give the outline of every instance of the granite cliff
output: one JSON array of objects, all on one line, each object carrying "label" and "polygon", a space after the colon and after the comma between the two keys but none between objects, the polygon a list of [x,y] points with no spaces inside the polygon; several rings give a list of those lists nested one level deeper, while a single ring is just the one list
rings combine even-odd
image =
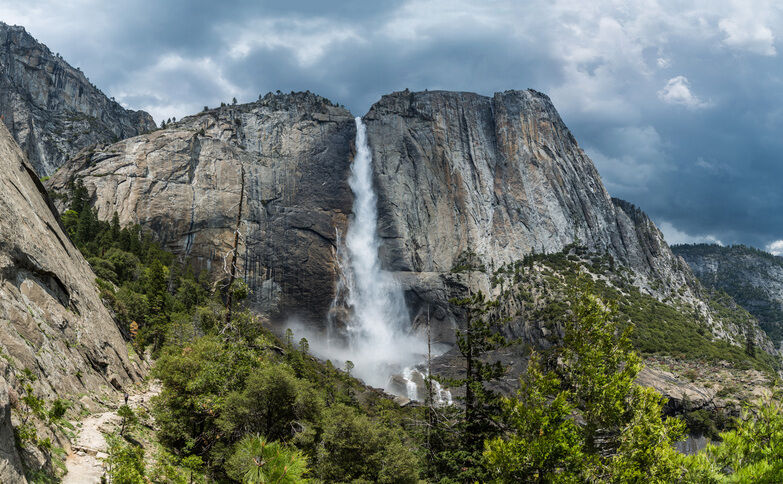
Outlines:
[{"label": "granite cliff", "polygon": [[[652,221],[633,204],[609,197],[593,164],[581,149],[546,95],[531,90],[500,92],[491,97],[455,92],[398,92],[384,97],[363,117],[372,150],[379,216],[378,231],[383,239],[381,261],[401,281],[415,327],[430,317],[436,341],[451,343],[462,316],[451,311],[448,300],[470,288],[491,292],[492,271],[532,253],[554,253],[576,244],[594,253],[606,254],[627,271],[634,285],[655,298],[682,302],[701,314],[714,335],[740,345],[749,330],[761,348],[771,349],[768,338],[751,322],[725,322],[705,300],[701,287],[684,262],[673,254]],[[222,278],[239,219],[239,268],[252,292],[253,307],[280,321],[295,315],[322,329],[331,308],[338,272],[335,252],[350,217],[352,195],[347,184],[355,131],[350,113],[311,93],[268,95],[253,104],[226,106],[183,119],[168,128],[97,149],[84,150],[52,177],[47,186],[62,193],[77,178],[84,182],[102,219],[109,219],[116,210],[122,224],[138,223],[156,233],[167,248]]]},{"label": "granite cliff", "polygon": [[779,257],[763,251],[742,245],[729,246],[725,247],[712,244],[674,245],[672,251],[685,259],[705,287],[724,291],[759,320],[761,326],[779,347],[783,343],[783,257]]},{"label": "granite cliff", "polygon": [[578,240],[591,249],[606,251],[643,274],[666,276],[675,261],[657,230],[642,213],[629,204],[609,197],[593,164],[581,150],[546,96],[531,90],[499,92],[490,98],[471,93],[429,91],[421,93],[402,92],[384,96],[366,115],[379,195],[381,236],[386,239],[386,266],[399,270],[421,272],[448,272],[462,252],[472,249],[486,266],[495,266],[516,260],[523,254],[561,251],[564,246]]},{"label": "granite cliff", "polygon": [[85,147],[98,143],[106,143],[133,136],[155,129],[155,123],[147,112],[126,110],[118,103],[108,98],[86,78],[80,70],[71,66],[59,56],[37,41],[22,27],[0,23],[0,116],[39,176],[50,175],[63,163]]},{"label": "granite cliff", "polygon": [[415,319],[423,317],[427,307],[436,307],[435,316],[455,321],[447,312],[448,275],[471,254],[473,264],[489,269],[469,283],[487,291],[491,271],[530,253],[554,253],[575,242],[595,252],[607,253],[634,271],[636,283],[662,296],[682,290],[692,296],[692,278],[684,264],[672,254],[658,229],[643,212],[629,203],[609,196],[593,163],[579,147],[547,96],[533,90],[497,92],[493,97],[461,92],[398,92],[383,97],[365,116],[374,161],[379,203],[379,231],[384,240],[383,264],[396,272],[410,288],[409,299]]},{"label": "granite cliff", "polygon": [[[3,388],[0,392],[0,482],[18,482],[19,463],[8,426],[11,419],[9,403],[18,402],[20,391],[20,378],[24,370],[30,370],[37,378],[34,385],[37,395],[47,400],[72,397],[76,405],[89,407],[104,395],[110,395],[140,380],[145,370],[144,364],[132,357],[113,319],[101,301],[94,283],[95,277],[89,265],[61,228],[43,186],[5,126],[0,126],[0,183],[3,195],[0,199],[0,381]],[[44,463],[34,449],[26,449],[25,462],[40,465]],[[90,394],[86,399],[76,400],[79,393]]]},{"label": "granite cliff", "polygon": [[225,277],[233,248],[235,229],[240,231],[238,268],[251,290],[251,302],[256,309],[276,317],[300,316],[314,322],[322,322],[333,298],[337,271],[335,254],[338,231],[344,233],[353,200],[347,183],[355,127],[351,113],[310,92],[265,97],[254,103],[217,108],[181,120],[167,128],[94,150],[84,150],[50,179],[49,187],[62,192],[76,178],[83,180],[102,219],[110,219],[116,210],[122,225],[138,223],[154,232],[166,248],[219,277]]}]

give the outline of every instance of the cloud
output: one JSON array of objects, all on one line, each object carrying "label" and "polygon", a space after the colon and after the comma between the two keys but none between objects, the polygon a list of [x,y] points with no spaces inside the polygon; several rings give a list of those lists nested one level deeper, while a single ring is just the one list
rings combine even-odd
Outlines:
[{"label": "cloud", "polygon": [[[732,16],[719,20],[718,26],[725,35],[724,42],[727,46],[765,56],[776,56],[775,39],[772,30],[762,21],[770,10],[764,6],[764,2],[757,2],[757,4],[741,2]],[[758,3],[762,4],[760,9]]]},{"label": "cloud", "polygon": [[610,192],[621,197],[626,197],[633,194],[637,195],[648,190],[650,182],[661,173],[671,168],[664,144],[657,130],[652,126],[628,126],[609,130],[605,135],[611,142],[612,150],[607,153],[592,145],[586,145],[585,150],[594,162]]},{"label": "cloud", "polygon": [[768,244],[765,249],[772,254],[778,256],[783,256],[783,239],[781,239]]},{"label": "cloud", "polygon": [[691,109],[696,109],[708,107],[710,103],[703,101],[693,94],[690,89],[690,81],[684,76],[680,75],[668,80],[665,86],[657,94],[659,99],[669,104],[681,105]]},{"label": "cloud", "polygon": [[[158,121],[174,116],[180,118],[200,111],[207,102],[199,102],[205,99],[212,101],[218,99],[227,100],[233,97],[248,96],[247,92],[227,78],[222,65],[212,57],[187,57],[174,53],[158,55],[155,63],[133,73],[123,82],[118,84],[112,89],[118,102],[148,111]],[[190,94],[189,100],[183,96],[172,97],[165,95],[173,86],[183,94]],[[207,94],[200,99],[197,97],[201,92]]]},{"label": "cloud", "polygon": [[233,60],[241,60],[257,49],[271,50],[283,49],[290,52],[302,66],[312,66],[319,61],[338,44],[346,42],[362,42],[359,33],[352,26],[322,18],[308,19],[276,18],[270,19],[252,18],[240,27],[229,25],[225,28],[218,28],[224,35],[224,41],[228,48],[228,56]]},{"label": "cloud", "polygon": [[665,221],[656,224],[663,234],[666,241],[669,245],[685,244],[706,243],[724,245],[723,242],[713,235],[708,234],[702,235],[692,235],[678,229],[669,222]]},{"label": "cloud", "polygon": [[362,114],[383,94],[404,88],[466,90],[488,95],[502,90],[533,88],[548,94],[578,141],[593,158],[610,193],[635,203],[657,220],[666,220],[687,234],[708,234],[727,243],[740,242],[761,247],[778,238],[783,221],[783,193],[780,189],[783,118],[783,65],[776,60],[778,37],[783,28],[783,3],[771,0],[645,0],[636,2],[560,0],[489,0],[390,0],[386,2],[293,0],[282,2],[236,1],[230,8],[207,0],[100,2],[93,0],[0,0],[3,21],[22,24],[36,37],[86,73],[94,84],[129,107],[149,110],[157,120],[184,116],[235,98],[246,103],[269,91],[311,90]]}]

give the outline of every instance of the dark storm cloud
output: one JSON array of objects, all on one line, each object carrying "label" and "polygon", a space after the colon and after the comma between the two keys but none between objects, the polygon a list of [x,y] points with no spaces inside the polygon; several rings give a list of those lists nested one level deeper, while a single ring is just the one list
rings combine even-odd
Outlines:
[{"label": "dark storm cloud", "polygon": [[[126,2],[0,0],[1,19],[26,26],[31,33],[85,71],[94,83],[129,107],[148,110],[159,119],[190,114],[235,97],[245,103],[268,91],[311,90],[362,114],[384,93],[405,88],[469,90],[489,95],[496,91],[531,87],[549,94],[569,127],[596,163],[610,192],[642,207],[660,224],[670,242],[705,240],[766,246],[783,239],[783,199],[781,188],[783,141],[783,65],[780,61],[781,11],[774,2],[704,2],[644,1],[630,3],[573,1],[493,2],[428,1],[366,2],[283,1],[279,2],[150,1]],[[770,247],[783,250],[783,242]]]}]

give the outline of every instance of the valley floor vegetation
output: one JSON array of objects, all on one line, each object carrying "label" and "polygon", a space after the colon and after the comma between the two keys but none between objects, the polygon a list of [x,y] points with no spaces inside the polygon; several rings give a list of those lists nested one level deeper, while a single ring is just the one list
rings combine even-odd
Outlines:
[{"label": "valley floor vegetation", "polygon": [[[196,274],[137,227],[120,227],[116,213],[111,222],[99,221],[78,181],[69,194],[69,209],[61,216],[68,233],[93,267],[103,299],[114,312],[126,336],[139,352],[149,348],[155,359],[152,375],[163,384],[153,408],[157,446],[140,446],[132,409],[122,409],[122,431],[109,439],[108,480],[116,484],[218,482],[273,483],[317,482],[446,483],[481,482],[783,482],[783,412],[774,397],[748,404],[745,412],[705,450],[695,455],[681,455],[673,446],[687,431],[685,419],[663,416],[664,399],[657,392],[634,383],[643,363],[636,350],[685,353],[701,345],[697,358],[725,358],[768,368],[766,359],[711,342],[690,317],[660,308],[640,294],[627,295],[574,273],[570,290],[529,317],[549,319],[563,337],[548,350],[534,349],[518,356],[529,361],[516,395],[502,396],[491,389],[506,369],[492,358],[495,351],[512,343],[502,335],[509,301],[531,298],[523,282],[530,259],[504,271],[516,283],[505,285],[497,301],[476,293],[451,302],[466,314],[467,326],[458,333],[458,347],[468,370],[460,379],[437,378],[445,385],[463,389],[456,405],[436,407],[429,397],[422,405],[398,406],[387,395],[365,386],[346,371],[311,356],[307,340],[294,341],[291,332],[278,338],[242,305],[248,290],[241,281],[210,281],[206,274]],[[680,331],[684,342],[656,329],[656,313]],[[567,255],[548,261],[571,269]],[[605,258],[596,261],[596,266],[609,266]],[[656,346],[645,346],[650,337],[656,339]]]}]

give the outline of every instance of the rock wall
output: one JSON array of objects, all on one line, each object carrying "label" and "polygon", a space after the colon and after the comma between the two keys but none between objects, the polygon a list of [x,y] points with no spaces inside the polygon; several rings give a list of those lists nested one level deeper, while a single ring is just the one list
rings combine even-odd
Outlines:
[{"label": "rock wall", "polygon": [[154,121],[147,112],[126,110],[115,101],[109,99],[89,81],[81,71],[72,67],[60,57],[38,42],[21,27],[6,25],[0,21],[0,116],[39,176],[49,175],[80,150],[96,143],[106,143],[133,136],[155,129]]},{"label": "rock wall", "polygon": [[0,482],[7,483],[26,483],[20,457],[16,447],[11,419],[11,408],[9,390],[8,384],[2,376],[0,376]]},{"label": "rock wall", "polygon": [[13,387],[18,387],[17,377],[22,370],[29,369],[37,376],[36,389],[38,395],[49,400],[83,393],[98,399],[141,380],[145,367],[138,359],[133,359],[113,319],[101,301],[94,283],[95,277],[88,264],[62,230],[42,185],[5,127],[0,126],[0,223],[0,375]]},{"label": "rock wall", "polygon": [[269,95],[255,103],[223,107],[191,116],[163,130],[132,138],[99,150],[83,152],[49,180],[49,187],[64,192],[72,179],[82,178],[102,219],[110,219],[116,210],[122,225],[137,223],[154,231],[165,246],[200,268],[210,269],[216,277],[223,277],[233,248],[237,217],[241,209],[239,260],[240,273],[250,287],[253,306],[275,317],[301,317],[313,324],[324,324],[326,314],[333,298],[337,271],[335,254],[337,230],[344,233],[353,200],[347,182],[355,129],[353,117],[344,109],[310,93]]},{"label": "rock wall", "polygon": [[416,93],[400,92],[385,96],[364,116],[373,153],[380,211],[380,231],[385,243],[385,265],[399,271],[449,272],[462,252],[474,250],[485,265],[497,267],[532,252],[556,252],[576,240],[594,250],[606,251],[642,273],[663,275],[674,260],[658,230],[643,213],[628,203],[610,199],[592,162],[581,150],[546,95],[531,90],[498,92],[491,98],[471,93],[433,91]]},{"label": "rock wall", "polygon": [[379,203],[379,231],[384,240],[383,265],[396,271],[408,290],[408,299],[415,319],[421,319],[428,307],[442,327],[456,324],[445,303],[451,293],[462,291],[464,284],[488,291],[489,276],[459,282],[449,275],[468,251],[475,252],[479,263],[490,271],[533,252],[557,252],[575,241],[591,250],[610,253],[617,261],[634,269],[638,284],[649,289],[655,281],[666,281],[658,290],[668,293],[684,287],[689,293],[692,277],[685,266],[672,254],[655,225],[635,206],[609,196],[592,162],[580,148],[546,95],[531,90],[496,93],[492,98],[465,92],[399,92],[384,96],[365,116],[374,164]]},{"label": "rock wall", "polygon": [[[435,341],[451,343],[462,316],[452,312],[448,300],[470,288],[491,292],[491,271],[533,252],[557,252],[575,241],[595,252],[607,253],[629,269],[636,285],[660,299],[675,298],[700,309],[716,336],[736,342],[744,339],[745,329],[721,324],[701,296],[701,286],[681,259],[673,255],[653,221],[632,204],[610,197],[590,159],[584,154],[546,96],[530,90],[498,93],[491,97],[455,92],[399,92],[383,97],[364,117],[373,157],[383,266],[395,272],[404,287],[414,327],[431,320]],[[83,179],[103,220],[118,212],[122,224],[138,223],[154,231],[166,247],[216,276],[225,276],[224,264],[233,247],[236,218],[240,215],[240,272],[249,285],[254,308],[280,320],[296,316],[317,327],[325,327],[338,275],[336,259],[337,234],[345,232],[353,202],[348,180],[355,130],[351,113],[311,93],[268,95],[254,104],[221,107],[189,117],[167,128],[78,155],[49,180],[49,187],[64,192],[71,180]],[[483,271],[454,274],[469,252]]]}]

